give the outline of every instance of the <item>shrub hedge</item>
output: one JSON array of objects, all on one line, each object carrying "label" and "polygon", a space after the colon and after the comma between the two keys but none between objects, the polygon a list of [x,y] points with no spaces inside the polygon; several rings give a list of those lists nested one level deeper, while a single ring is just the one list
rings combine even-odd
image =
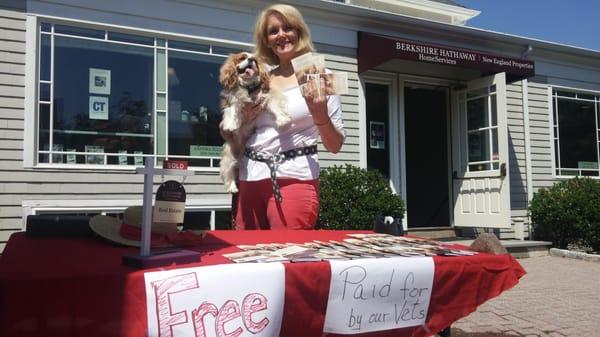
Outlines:
[{"label": "shrub hedge", "polygon": [[391,216],[401,219],[404,214],[405,207],[401,198],[393,193],[390,187],[389,180],[376,171],[369,171],[347,164],[343,166],[335,166],[322,169],[320,175],[320,211],[317,228],[326,229],[372,229],[374,220],[377,215]]},{"label": "shrub hedge", "polygon": [[534,237],[538,239],[552,241],[557,248],[565,249],[570,244],[581,244],[591,248],[595,251],[600,251],[600,181],[584,177],[577,177],[572,179],[559,182],[548,188],[541,189],[535,193],[529,205],[534,229]]}]

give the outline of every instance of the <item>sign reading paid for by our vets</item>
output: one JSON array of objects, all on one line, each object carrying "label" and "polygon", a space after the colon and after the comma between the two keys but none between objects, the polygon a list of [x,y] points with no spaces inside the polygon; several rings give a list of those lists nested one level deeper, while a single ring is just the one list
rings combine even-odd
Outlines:
[{"label": "sign reading paid for by our vets", "polygon": [[174,180],[169,180],[160,185],[157,191],[155,204],[153,210],[153,222],[170,223],[183,223],[184,219],[186,194],[185,190],[182,184]]},{"label": "sign reading paid for by our vets", "polygon": [[324,328],[324,333],[355,334],[421,325],[425,323],[428,311],[432,288],[434,269],[434,263],[432,257],[395,257],[378,259],[363,259],[344,261],[330,261],[332,274]]},{"label": "sign reading paid for by our vets", "polygon": [[145,273],[148,332],[149,337],[218,337],[239,336],[276,337],[280,334],[284,301],[284,266],[280,263],[265,263],[263,264],[233,264],[188,268]]}]

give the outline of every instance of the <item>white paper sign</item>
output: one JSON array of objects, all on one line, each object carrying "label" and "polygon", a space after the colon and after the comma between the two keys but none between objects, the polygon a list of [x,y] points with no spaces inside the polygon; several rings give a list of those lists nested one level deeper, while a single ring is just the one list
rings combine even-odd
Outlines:
[{"label": "white paper sign", "polygon": [[96,94],[110,95],[111,87],[111,71],[106,69],[89,68],[89,93]]},{"label": "white paper sign", "polygon": [[102,120],[109,120],[109,101],[108,97],[100,96],[89,96],[89,119]]},{"label": "white paper sign", "polygon": [[415,326],[424,324],[427,316],[433,280],[434,264],[432,257],[393,257],[395,258],[363,259],[344,261],[330,261],[332,274],[327,308],[324,327],[324,332],[330,333],[353,334]]},{"label": "white paper sign", "polygon": [[248,336],[278,336],[281,327],[284,299],[284,269],[282,263],[266,263],[264,264],[237,264],[200,267],[145,273],[145,279],[147,306],[148,337],[205,337]]}]

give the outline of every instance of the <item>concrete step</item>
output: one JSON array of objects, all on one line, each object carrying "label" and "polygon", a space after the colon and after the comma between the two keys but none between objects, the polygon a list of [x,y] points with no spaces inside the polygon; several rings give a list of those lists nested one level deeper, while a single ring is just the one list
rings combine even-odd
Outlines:
[{"label": "concrete step", "polygon": [[406,234],[423,238],[432,239],[436,240],[448,238],[456,238],[456,233],[454,229],[449,227],[427,227],[425,228],[409,228]]},{"label": "concrete step", "polygon": [[[505,239],[500,241],[510,254],[517,258],[539,257],[548,255],[549,250],[553,244],[551,242],[543,241],[523,240]],[[459,239],[457,240],[449,240],[444,242],[449,242],[469,246],[473,241],[473,239]]]},{"label": "concrete step", "polygon": [[[508,239],[499,240],[500,241],[510,254],[517,258],[522,258],[543,256],[547,256],[552,244],[552,242],[542,241]],[[406,234],[419,237],[441,241],[449,243],[453,243],[462,244],[468,246],[473,242],[473,238],[457,237],[457,232],[454,228],[446,227],[427,227],[425,228],[409,228]]]}]

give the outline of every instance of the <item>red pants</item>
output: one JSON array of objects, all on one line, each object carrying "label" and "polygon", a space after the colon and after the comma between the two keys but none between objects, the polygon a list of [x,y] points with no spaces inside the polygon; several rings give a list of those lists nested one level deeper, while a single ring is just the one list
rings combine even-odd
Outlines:
[{"label": "red pants", "polygon": [[277,179],[283,199],[281,203],[276,203],[270,179],[256,181],[240,181],[236,216],[235,221],[236,229],[313,229],[316,223],[319,211],[319,185],[317,180]]}]

